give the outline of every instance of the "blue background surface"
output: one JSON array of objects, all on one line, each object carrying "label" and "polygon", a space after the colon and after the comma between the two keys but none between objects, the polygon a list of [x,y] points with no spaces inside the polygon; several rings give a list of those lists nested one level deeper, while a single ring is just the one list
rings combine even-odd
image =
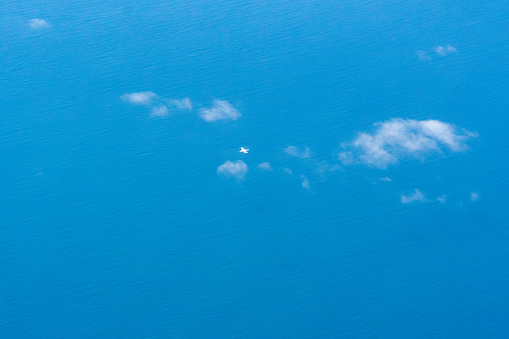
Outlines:
[{"label": "blue background surface", "polygon": [[[262,337],[509,337],[509,240],[508,203],[509,7],[506,1],[230,1],[24,1],[4,0],[0,5],[0,332],[2,338],[39,337],[180,337],[185,338]],[[320,175],[316,171],[317,162],[337,163],[342,142],[352,141],[359,131],[372,131],[372,124],[393,118],[437,119],[478,133],[465,152],[434,154],[421,159],[408,159],[384,169],[358,164]],[[122,102],[122,94],[149,90],[167,98],[192,98],[194,112],[172,112],[165,118],[152,118],[148,109]],[[229,101],[243,116],[236,121],[207,123],[196,112],[218,98]],[[226,161],[241,159],[250,167],[242,181],[217,174],[217,167]],[[283,150],[291,145],[310,148],[314,155],[309,159],[291,158]],[[430,200],[403,205],[400,199],[418,187]],[[28,27],[29,19],[44,18],[52,27],[35,31]],[[453,45],[458,51],[441,57],[432,50],[437,46]],[[264,161],[270,162],[273,172],[256,169]],[[301,175],[308,177],[312,190],[303,189]],[[447,194],[447,203],[441,204],[432,199]],[[240,146],[252,149],[247,155],[238,152]],[[420,60],[419,51],[426,53],[430,60]],[[479,199],[471,201],[470,192],[479,193]],[[392,182],[379,182],[380,177],[390,177]]]}]

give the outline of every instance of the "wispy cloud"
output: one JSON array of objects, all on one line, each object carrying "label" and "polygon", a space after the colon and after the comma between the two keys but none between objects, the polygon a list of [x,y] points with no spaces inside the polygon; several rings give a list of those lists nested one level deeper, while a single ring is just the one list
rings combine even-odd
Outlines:
[{"label": "wispy cloud", "polygon": [[192,104],[190,98],[176,99],[170,99],[159,97],[156,93],[149,91],[144,92],[136,92],[123,94],[120,99],[124,101],[134,105],[145,106],[151,108],[151,117],[166,117],[170,112],[170,108],[173,113],[176,110],[192,110]]},{"label": "wispy cloud", "polygon": [[151,105],[153,99],[157,98],[157,94],[154,93],[149,91],[145,91],[147,92],[138,92],[128,93],[121,96],[121,99],[132,104],[139,105]]},{"label": "wispy cloud", "polygon": [[380,180],[378,181],[387,182],[392,182],[392,179],[388,177],[383,177],[378,179]]},{"label": "wispy cloud", "polygon": [[214,99],[212,107],[208,108],[204,108],[200,109],[199,113],[202,118],[203,119],[208,122],[214,122],[220,120],[235,120],[241,117],[240,112],[231,105],[231,104],[224,100]]},{"label": "wispy cloud", "polygon": [[169,105],[173,106],[181,110],[192,110],[193,108],[193,106],[190,99],[188,98],[184,98],[182,99],[169,99],[167,100]]},{"label": "wispy cloud", "polygon": [[419,60],[428,61],[432,59],[428,53],[429,52],[427,52],[420,50],[418,52],[417,50],[417,55],[419,59]]},{"label": "wispy cloud", "polygon": [[49,23],[45,20],[36,18],[34,19],[29,20],[28,25],[31,29],[44,29],[49,28],[51,27]]},{"label": "wispy cloud", "polygon": [[242,179],[247,172],[248,170],[248,166],[241,160],[234,162],[228,160],[217,168],[217,173],[220,175],[228,176],[232,176],[239,180]]},{"label": "wispy cloud", "polygon": [[442,204],[446,204],[445,203],[447,199],[447,196],[445,195],[443,195],[436,198],[436,200]]},{"label": "wispy cloud", "polygon": [[257,167],[260,169],[262,169],[268,171],[272,171],[272,168],[269,162],[262,162],[264,163],[260,163]]},{"label": "wispy cloud", "polygon": [[438,55],[440,56],[444,56],[448,54],[457,52],[456,48],[450,45],[446,45],[448,46],[437,46],[434,48],[434,52]]},{"label": "wispy cloud", "polygon": [[358,162],[382,168],[386,168],[390,164],[398,163],[401,158],[410,156],[419,157],[431,152],[442,152],[444,148],[454,152],[462,151],[467,148],[465,141],[469,138],[476,137],[477,133],[470,132],[465,130],[459,132],[456,127],[450,124],[436,120],[426,120],[420,121],[408,119],[391,119],[393,120],[375,124],[376,129],[373,134],[365,133],[359,133],[356,139],[351,142],[342,145],[345,150],[339,154],[339,159],[345,164],[357,163]]},{"label": "wispy cloud", "polygon": [[162,105],[152,108],[151,116],[156,117],[163,117],[167,116],[169,112],[168,108],[164,105]]},{"label": "wispy cloud", "polygon": [[298,149],[300,148],[299,147],[293,146],[289,146],[283,151],[287,154],[294,157],[305,158],[309,158],[311,157],[311,153],[309,148],[305,146],[303,150]]},{"label": "wispy cloud", "polygon": [[327,162],[316,162],[316,168],[315,172],[319,173],[322,176],[327,173],[334,172],[341,169],[341,165],[340,167],[337,163],[333,165]]},{"label": "wispy cloud", "polygon": [[293,174],[293,171],[291,169],[287,168],[283,168],[283,170],[286,174],[291,175]]},{"label": "wispy cloud", "polygon": [[475,192],[471,192],[470,195],[470,199],[471,201],[475,201],[479,199],[479,194]]},{"label": "wispy cloud", "polygon": [[416,189],[415,189],[414,193],[407,196],[403,195],[401,197],[401,203],[405,204],[410,203],[415,201],[424,202],[425,198],[425,197],[421,192],[420,190]]},{"label": "wispy cloud", "polygon": [[420,60],[424,61],[428,61],[432,60],[432,57],[433,51],[437,56],[442,57],[452,53],[456,53],[457,49],[454,47],[450,45],[446,45],[446,46],[439,45],[439,46],[434,47],[432,51],[430,51],[418,50],[416,54],[419,59]]},{"label": "wispy cloud", "polygon": [[310,184],[308,179],[303,175],[301,176],[303,180],[302,183],[302,187],[307,190],[311,190]]}]

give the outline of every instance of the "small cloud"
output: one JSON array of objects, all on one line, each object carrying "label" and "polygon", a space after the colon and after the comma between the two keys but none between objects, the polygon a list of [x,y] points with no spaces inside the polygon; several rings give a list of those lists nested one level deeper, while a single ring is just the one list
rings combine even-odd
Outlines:
[{"label": "small cloud", "polygon": [[301,176],[303,180],[302,183],[302,187],[307,190],[311,190],[309,180],[303,175]]},{"label": "small cloud", "polygon": [[453,53],[457,52],[457,49],[455,47],[448,45],[446,48],[446,52],[449,53]]},{"label": "small cloud", "polygon": [[446,202],[447,196],[445,195],[443,195],[436,198],[436,200],[442,204],[444,204]]},{"label": "small cloud", "polygon": [[401,198],[401,203],[405,204],[410,203],[416,201],[424,202],[425,198],[421,191],[417,189],[415,189],[414,193],[408,196],[402,195]]},{"label": "small cloud", "polygon": [[228,176],[232,176],[236,178],[238,180],[242,179],[247,172],[248,170],[248,166],[241,160],[235,161],[237,162],[232,162],[228,160],[217,168],[217,173],[221,175]]},{"label": "small cloud", "polygon": [[470,199],[472,202],[478,200],[479,198],[479,194],[474,192],[471,192],[470,195]]},{"label": "small cloud", "polygon": [[446,48],[442,46],[438,46],[434,48],[435,53],[441,56],[445,56],[447,54],[446,49]]},{"label": "small cloud", "polygon": [[417,51],[417,55],[419,59],[420,60],[424,61],[428,61],[432,59],[431,58],[427,52],[423,51]]},{"label": "small cloud", "polygon": [[[440,45],[433,48],[433,52],[440,57],[446,56],[447,55],[451,53],[456,53],[457,49],[451,45],[443,46]],[[423,61],[428,61],[432,60],[432,57],[431,57],[429,52],[421,50],[418,50],[416,54],[417,54],[418,58]]]},{"label": "small cloud", "polygon": [[234,108],[231,104],[224,100],[214,99],[212,108],[204,108],[200,109],[199,113],[202,118],[203,119],[208,122],[214,122],[220,120],[235,120],[241,117],[240,112]]},{"label": "small cloud", "polygon": [[448,46],[437,46],[434,48],[434,52],[438,55],[440,56],[444,56],[448,54],[457,52],[456,48],[450,45],[446,45]]},{"label": "small cloud", "polygon": [[139,105],[149,105],[151,104],[153,99],[157,98],[157,96],[155,93],[148,91],[144,92],[138,92],[128,93],[121,96],[121,99],[132,104]]},{"label": "small cloud", "polygon": [[269,162],[264,162],[260,164],[257,166],[260,170],[261,169],[268,171],[272,171],[272,168]]},{"label": "small cloud", "polygon": [[293,171],[291,169],[287,168],[283,168],[283,170],[286,174],[291,175],[293,174]]},{"label": "small cloud", "polygon": [[163,117],[167,116],[169,111],[167,107],[163,105],[152,108],[151,116],[156,117]]},{"label": "small cloud", "polygon": [[316,163],[317,168],[316,171],[317,172],[321,175],[323,175],[326,173],[330,172],[334,172],[341,169],[341,168],[342,167],[337,164],[332,165],[327,162]]},{"label": "small cloud", "polygon": [[34,18],[36,19],[33,19],[29,20],[28,25],[31,29],[43,29],[50,28],[50,24],[46,21],[42,19]]},{"label": "small cloud", "polygon": [[380,178],[379,181],[386,182],[392,182],[392,179],[388,177],[382,177],[384,178]]},{"label": "small cloud", "polygon": [[287,154],[294,157],[305,158],[310,158],[311,156],[310,148],[306,147],[302,150],[299,149],[299,147],[293,146],[289,146],[283,151]]},{"label": "small cloud", "polygon": [[409,119],[401,119],[397,118],[391,120],[375,124],[376,130],[371,134],[362,132],[358,134],[357,138],[351,142],[341,144],[345,150],[339,154],[339,159],[345,164],[350,164],[358,162],[374,166],[380,168],[386,168],[388,165],[398,163],[401,158],[412,156],[415,157],[422,157],[426,154],[433,152],[441,153],[444,147],[454,152],[464,151],[467,147],[465,141],[470,138],[477,137],[477,133],[470,132],[464,130],[459,132],[454,125],[436,120],[424,120],[420,121]]},{"label": "small cloud", "polygon": [[173,106],[181,110],[192,110],[193,107],[190,99],[188,98],[185,98],[181,99],[169,99],[168,101],[169,105]]}]

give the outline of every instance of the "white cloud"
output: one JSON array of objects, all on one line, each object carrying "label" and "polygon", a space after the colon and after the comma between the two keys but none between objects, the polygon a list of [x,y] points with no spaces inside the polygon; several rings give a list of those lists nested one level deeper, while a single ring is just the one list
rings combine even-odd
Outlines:
[{"label": "white cloud", "polygon": [[402,195],[401,198],[401,203],[405,204],[416,201],[424,202],[425,198],[425,197],[421,192],[420,190],[416,189],[415,189],[414,193],[408,196]]},{"label": "white cloud", "polygon": [[384,178],[380,178],[379,181],[386,182],[392,182],[392,179],[388,177],[382,177]]},{"label": "white cloud", "polygon": [[248,170],[248,166],[241,160],[235,161],[237,162],[232,162],[228,160],[217,168],[217,173],[221,175],[230,176],[232,176],[239,180],[242,179],[247,172]]},{"label": "white cloud", "polygon": [[[456,53],[457,49],[451,45],[443,46],[440,45],[433,48],[433,52],[440,57],[446,56],[447,55],[451,53]],[[416,54],[419,59],[420,60],[425,61],[429,61],[433,58],[430,55],[431,52],[420,50],[418,50]]]},{"label": "white cloud", "polygon": [[286,174],[291,175],[293,174],[293,171],[291,169],[287,168],[283,168],[283,170]]},{"label": "white cloud", "polygon": [[181,110],[192,110],[193,107],[190,99],[188,98],[185,98],[181,99],[169,99],[168,102],[171,105],[176,107]]},{"label": "white cloud", "polygon": [[457,49],[454,47],[449,45],[446,47],[446,51],[449,53],[453,52],[457,52]]},{"label": "white cloud", "polygon": [[[164,102],[168,105],[176,108],[182,110],[192,110],[192,104],[190,98],[176,99],[170,99],[160,98],[156,93],[149,91],[139,92],[127,93],[121,96],[122,100],[136,105],[149,106],[154,104],[154,101]],[[164,107],[162,105],[158,107]],[[155,111],[158,108],[154,108]]]},{"label": "white cloud", "polygon": [[36,19],[33,19],[29,20],[28,24],[31,29],[41,29],[50,28],[50,24],[46,21],[42,19],[34,18]]},{"label": "white cloud", "polygon": [[167,116],[169,111],[167,107],[163,105],[152,108],[151,116],[156,117],[163,117]]},{"label": "white cloud", "polygon": [[303,175],[302,174],[302,179],[303,179],[302,183],[302,187],[307,190],[311,190],[309,180]]},{"label": "white cloud", "polygon": [[423,51],[417,51],[417,55],[420,60],[427,61],[431,60],[431,58],[427,52]]},{"label": "white cloud", "polygon": [[272,171],[272,168],[269,162],[263,162],[258,165],[258,168],[261,169],[268,171]]},{"label": "white cloud", "polygon": [[151,104],[153,99],[157,98],[157,94],[154,93],[149,91],[145,91],[147,92],[138,92],[128,93],[121,96],[121,99],[135,105],[149,105]]},{"label": "white cloud", "polygon": [[444,204],[446,202],[447,198],[447,196],[445,195],[443,195],[436,198],[436,200],[440,202],[442,204]]},{"label": "white cloud", "polygon": [[471,201],[475,201],[479,199],[479,194],[475,192],[471,192],[470,195],[470,199]]},{"label": "white cloud", "polygon": [[398,163],[400,158],[408,156],[418,157],[431,152],[442,152],[443,148],[456,152],[464,150],[467,148],[465,141],[469,138],[478,136],[476,133],[466,131],[458,132],[454,125],[436,120],[426,120],[420,121],[409,119],[397,119],[375,124],[376,128],[374,134],[363,133],[359,133],[356,139],[349,143],[341,144],[346,151],[339,153],[339,159],[345,164],[349,164],[358,162],[375,166],[381,168],[385,168],[390,164]]},{"label": "white cloud", "polygon": [[305,158],[310,158],[311,156],[310,148],[306,147],[301,151],[299,148],[300,147],[293,146],[289,146],[284,150],[286,154],[287,154],[294,157]]},{"label": "white cloud", "polygon": [[448,54],[457,52],[456,48],[450,45],[446,45],[448,46],[436,46],[434,49],[435,53],[440,56],[444,56]]},{"label": "white cloud", "polygon": [[434,49],[435,53],[441,56],[445,56],[446,54],[446,48],[442,46],[436,46]]},{"label": "white cloud", "polygon": [[204,120],[208,122],[212,122],[220,120],[235,120],[241,117],[240,112],[231,105],[231,104],[224,100],[214,99],[212,108],[204,108],[200,109],[200,115]]}]

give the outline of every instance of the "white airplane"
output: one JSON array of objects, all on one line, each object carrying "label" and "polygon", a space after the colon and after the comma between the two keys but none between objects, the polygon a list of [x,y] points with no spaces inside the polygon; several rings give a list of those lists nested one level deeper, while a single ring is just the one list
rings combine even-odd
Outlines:
[{"label": "white airplane", "polygon": [[246,153],[248,153],[249,149],[246,149],[243,147],[242,146],[239,152]]}]

